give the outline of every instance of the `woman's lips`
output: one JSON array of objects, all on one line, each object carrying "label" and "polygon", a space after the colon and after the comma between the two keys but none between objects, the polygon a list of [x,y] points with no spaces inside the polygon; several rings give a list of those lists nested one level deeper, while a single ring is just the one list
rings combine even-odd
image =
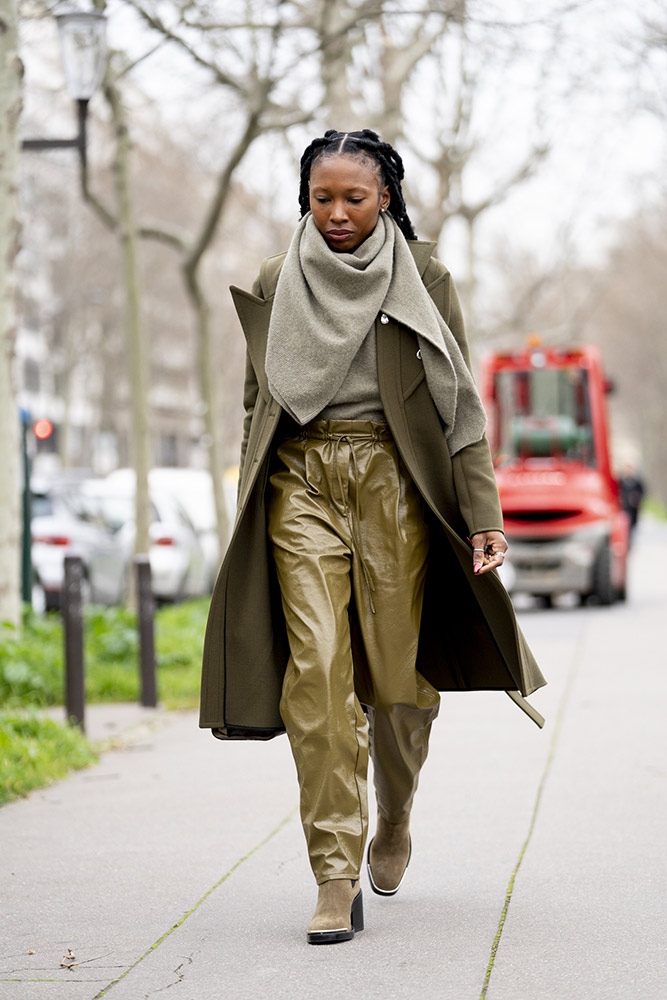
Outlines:
[{"label": "woman's lips", "polygon": [[354,235],[352,231],[342,230],[332,230],[327,232],[327,238],[335,242],[342,242],[348,239]]}]

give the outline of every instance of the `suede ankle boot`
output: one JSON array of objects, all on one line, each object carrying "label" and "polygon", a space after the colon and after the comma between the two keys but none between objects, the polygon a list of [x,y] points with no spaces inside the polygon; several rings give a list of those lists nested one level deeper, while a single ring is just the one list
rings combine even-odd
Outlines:
[{"label": "suede ankle boot", "polygon": [[411,854],[411,840],[409,830],[409,819],[399,824],[392,824],[378,814],[377,828],[375,836],[369,844],[367,859],[367,867],[372,890],[380,895],[393,895],[398,891],[409,862]]},{"label": "suede ankle boot", "polygon": [[364,929],[362,895],[358,880],[336,879],[319,884],[317,905],[307,933],[307,939],[309,944],[329,944],[350,940],[356,932]]}]

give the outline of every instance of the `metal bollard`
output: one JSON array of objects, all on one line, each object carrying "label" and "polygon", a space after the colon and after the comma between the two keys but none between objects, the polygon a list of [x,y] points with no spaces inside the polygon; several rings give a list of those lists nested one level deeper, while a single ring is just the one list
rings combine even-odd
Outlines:
[{"label": "metal bollard", "polygon": [[77,556],[66,556],[64,560],[64,588],[62,594],[62,611],[64,631],[65,677],[65,707],[68,721],[85,731],[84,721],[85,701],[82,586],[84,575],[83,560]]},{"label": "metal bollard", "polygon": [[134,560],[136,579],[141,689],[141,704],[146,707],[157,707],[157,694],[154,631],[154,601],[152,591],[151,572],[149,559],[147,555],[136,555]]}]

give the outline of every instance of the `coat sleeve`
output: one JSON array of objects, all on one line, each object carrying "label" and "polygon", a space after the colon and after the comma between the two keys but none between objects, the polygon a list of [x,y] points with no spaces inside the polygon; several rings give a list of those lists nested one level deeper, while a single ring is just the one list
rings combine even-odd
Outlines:
[{"label": "coat sleeve", "polygon": [[[480,440],[463,448],[452,457],[454,482],[460,509],[471,536],[476,533],[494,530],[503,531],[503,518],[492,460],[487,439],[485,434]],[[443,316],[456,340],[467,366],[471,370],[470,354],[464,327],[462,311],[452,276],[447,274],[449,288],[447,315]]]},{"label": "coat sleeve", "polygon": [[[254,410],[259,390],[258,380],[248,351],[246,349],[245,379],[244,384],[243,402],[245,414],[243,424],[243,430],[239,466],[239,484],[242,479],[248,440]],[[258,297],[263,297],[262,286],[259,276],[253,284],[251,292]]]}]

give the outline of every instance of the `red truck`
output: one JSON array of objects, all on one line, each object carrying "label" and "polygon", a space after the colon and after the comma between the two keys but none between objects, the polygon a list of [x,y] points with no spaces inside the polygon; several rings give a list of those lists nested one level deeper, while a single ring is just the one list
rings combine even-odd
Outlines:
[{"label": "red truck", "polygon": [[509,353],[492,353],[483,359],[480,375],[480,389],[489,417],[488,435],[494,459],[506,530],[510,548],[503,577],[509,592],[539,595],[548,606],[554,595],[575,591],[582,604],[591,598],[602,605],[625,599],[629,528],[628,516],[621,508],[618,484],[611,471],[606,396],[611,387],[603,372],[599,352],[594,346],[544,347],[534,337],[525,349]]}]

